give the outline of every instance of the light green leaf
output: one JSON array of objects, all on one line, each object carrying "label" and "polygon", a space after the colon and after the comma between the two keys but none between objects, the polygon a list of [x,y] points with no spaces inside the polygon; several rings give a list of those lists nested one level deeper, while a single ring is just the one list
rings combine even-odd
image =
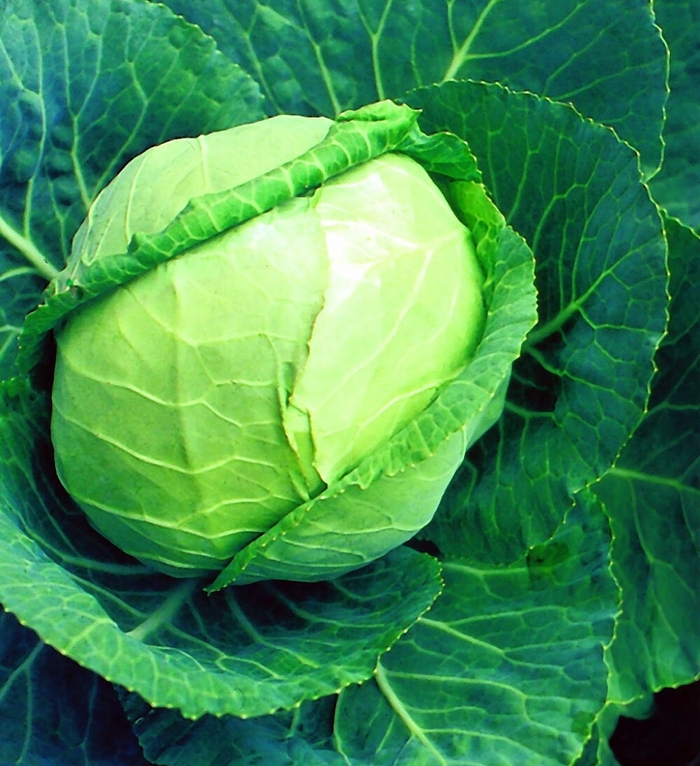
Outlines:
[{"label": "light green leaf", "polygon": [[154,706],[178,707],[186,717],[230,713],[245,717],[290,708],[300,701],[334,693],[347,684],[360,682],[371,675],[377,658],[430,606],[440,589],[439,564],[432,558],[404,548],[336,584],[309,586],[267,584],[227,590],[214,596],[205,596],[200,580],[177,580],[156,574],[120,553],[89,527],[83,515],[68,503],[55,477],[46,469],[52,462],[43,419],[35,422],[33,409],[46,413],[45,400],[29,403],[22,398],[5,403],[0,425],[0,602],[50,645],[109,680],[138,692]]},{"label": "light green leaf", "polygon": [[351,472],[346,479],[295,509],[236,555],[230,565],[225,567],[208,590],[212,592],[232,583],[244,584],[270,578],[313,581],[333,577],[359,567],[407,541],[426,525],[462,458],[466,448],[466,434],[463,430],[444,440],[430,457],[418,460],[392,475],[380,476],[369,484],[358,482],[358,471]]},{"label": "light green leaf", "polygon": [[[261,98],[257,85],[240,68],[226,59],[200,30],[168,11],[165,7],[140,0],[8,0],[0,10],[0,101],[6,105],[0,127],[0,286],[0,374],[7,374],[15,358],[17,328],[24,313],[39,302],[42,283],[55,275],[66,263],[72,238],[93,199],[129,158],[150,146],[179,135],[193,135],[260,118]],[[16,293],[16,299],[9,299],[8,287]]]},{"label": "light green leaf", "polygon": [[408,3],[379,0],[325,0],[313,3],[288,0],[209,0],[205,3],[167,0],[170,7],[190,18],[215,37],[224,52],[256,76],[267,96],[272,112],[335,115],[343,110],[383,98],[396,98],[415,87],[456,79],[489,80],[572,103],[585,115],[615,127],[621,137],[640,150],[645,167],[652,172],[659,164],[667,66],[666,50],[654,21],[649,0],[626,1],[623,13],[618,4],[584,0],[521,2],[517,0],[437,0]]},{"label": "light green leaf", "polygon": [[[536,320],[532,254],[523,240],[497,214],[481,186],[467,184],[477,205],[463,215],[476,239],[477,256],[481,258],[486,270],[485,300],[488,308],[483,335],[471,361],[416,418],[334,484],[293,511],[244,549],[214,582],[215,589],[231,582],[247,582],[268,577],[298,579],[302,562],[302,577],[332,576],[364,562],[354,542],[372,530],[374,548],[365,542],[361,547],[376,554],[408,539],[425,526],[467,447],[480,437],[501,413],[511,364],[518,357],[523,339]],[[333,514],[327,510],[326,505],[339,509]]]},{"label": "light green leaf", "polygon": [[[57,275],[45,292],[45,301],[27,317],[20,338],[22,353],[19,361],[22,371],[31,370],[40,358],[44,336],[67,314],[91,299],[127,282],[197,245],[302,194],[347,169],[398,148],[416,132],[417,112],[404,105],[383,102],[345,113],[326,130],[324,125],[318,144],[313,139],[319,135],[316,129],[290,145],[302,153],[282,152],[288,159],[281,164],[257,175],[255,171],[234,174],[231,187],[226,186],[225,177],[212,189],[207,181],[192,185],[192,197],[184,196],[184,207],[180,210],[164,204],[162,213],[151,220],[143,215],[144,225],[151,224],[147,229],[129,230],[130,237],[115,238],[115,252],[108,247],[95,260],[88,246],[92,239],[89,234],[76,238],[76,247],[65,269]],[[128,200],[131,193],[131,179],[137,180],[140,169],[149,165],[148,159],[140,157],[127,170],[127,176],[122,185],[121,176],[116,179],[115,200]],[[108,217],[112,191],[111,187],[96,203],[92,215]],[[156,156],[162,153],[162,147],[157,147]]]},{"label": "light green leaf", "polygon": [[281,387],[304,363],[308,333],[321,306],[327,277],[325,242],[317,220],[312,216],[308,197],[270,212],[266,217],[228,232],[213,246],[162,265],[79,311],[59,333],[51,399],[51,432],[57,475],[100,533],[124,551],[170,576],[216,575],[240,549],[310,495],[296,451],[288,443],[280,416]]},{"label": "light green leaf", "polygon": [[623,613],[619,621],[616,639],[610,650],[611,675],[610,700],[623,704],[664,687],[686,684],[700,676],[700,599],[697,586],[700,575],[700,450],[697,445],[700,428],[700,320],[697,309],[700,302],[700,240],[690,231],[672,220],[667,222],[670,251],[672,304],[669,331],[658,356],[659,375],[655,378],[649,413],[615,466],[594,489],[608,511],[615,540],[614,551],[615,572],[623,588]]},{"label": "light green leaf", "polygon": [[516,559],[526,547],[547,540],[561,520],[575,493],[607,470],[643,415],[653,370],[653,356],[665,327],[666,291],[666,246],[659,214],[640,181],[636,155],[609,130],[582,119],[572,108],[527,94],[515,94],[502,87],[468,83],[451,83],[417,92],[410,101],[424,110],[420,121],[432,130],[449,130],[466,139],[476,156],[488,158],[483,168],[486,185],[506,219],[529,242],[535,254],[540,320],[523,347],[523,354],[514,366],[504,417],[471,450],[427,533],[446,554],[502,563]]},{"label": "light green leaf", "polygon": [[[442,385],[457,375],[472,356],[483,334],[486,312],[483,296],[484,273],[478,261],[473,239],[425,170],[407,157],[389,155],[346,174],[344,183],[327,183],[314,197],[314,206],[327,236],[331,278],[320,313],[315,318],[305,366],[296,379],[288,406],[312,436],[315,468],[327,484],[331,484],[387,440],[402,425],[411,421],[432,402]],[[360,190],[383,178],[382,195],[375,196]],[[367,235],[360,240],[356,235],[359,225]],[[357,269],[361,264],[364,272],[358,284]]]}]

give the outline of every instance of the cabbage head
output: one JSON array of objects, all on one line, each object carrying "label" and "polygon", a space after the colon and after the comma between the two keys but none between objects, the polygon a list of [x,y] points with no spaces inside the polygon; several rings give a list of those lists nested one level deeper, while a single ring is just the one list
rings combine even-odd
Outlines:
[{"label": "cabbage head", "polygon": [[[483,274],[471,235],[423,166],[403,153],[387,152],[352,167],[188,249],[72,312],[56,332],[57,356],[53,388],[52,433],[58,477],[98,531],[125,552],[171,576],[215,575],[233,564],[243,573],[226,579],[241,582],[271,577],[311,580],[336,576],[369,562],[412,537],[429,522],[466,449],[469,430],[463,423],[431,450],[416,450],[404,436],[472,358],[484,328]],[[303,155],[327,137],[332,120],[282,116],[192,139],[179,139],[154,147],[130,162],[96,200],[73,245],[84,263],[126,250],[133,234],[163,231],[194,198],[251,183]],[[244,570],[265,552],[265,563]]]}]

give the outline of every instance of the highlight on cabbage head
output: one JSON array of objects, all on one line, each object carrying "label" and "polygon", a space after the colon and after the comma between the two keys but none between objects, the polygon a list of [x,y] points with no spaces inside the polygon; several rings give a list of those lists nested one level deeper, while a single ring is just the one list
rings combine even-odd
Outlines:
[{"label": "highlight on cabbage head", "polygon": [[[175,576],[220,574],[215,585],[271,578],[310,580],[334,577],[373,560],[408,540],[429,522],[470,441],[485,427],[440,415],[441,394],[470,365],[485,325],[484,271],[471,233],[422,164],[401,151],[379,151],[362,162],[341,162],[335,122],[322,118],[282,116],[191,139],[177,139],[150,149],[128,164],[96,200],[74,243],[74,263],[91,266],[128,250],[133,236],[184,228],[199,200],[242,199],[251,194],[268,199],[259,212],[208,236],[196,233],[177,254],[72,311],[58,330],[51,430],[58,477],[98,531],[124,551],[157,569]],[[326,164],[324,180],[313,184],[315,168]],[[326,170],[340,156],[340,172]]]}]

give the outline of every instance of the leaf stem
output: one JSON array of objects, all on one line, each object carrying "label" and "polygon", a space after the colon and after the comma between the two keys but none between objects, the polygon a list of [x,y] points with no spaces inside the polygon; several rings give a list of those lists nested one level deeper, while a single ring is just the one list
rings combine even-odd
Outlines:
[{"label": "leaf stem", "polygon": [[441,83],[456,78],[459,71],[464,64],[468,57],[469,51],[474,40],[480,31],[483,24],[490,13],[501,0],[489,0],[489,1],[476,20],[471,30],[458,50],[455,51],[450,65],[442,78]]},{"label": "leaf stem", "polygon": [[700,495],[700,491],[678,479],[645,473],[641,471],[617,467],[612,467],[606,475],[612,477],[652,484],[674,490],[680,494],[689,494]]},{"label": "leaf stem", "polygon": [[428,738],[425,733],[412,717],[391,686],[385,671],[381,664],[378,664],[375,673],[375,680],[380,690],[393,710],[405,725],[411,735],[416,737],[424,746],[428,750],[434,755],[436,766],[448,766],[446,761]]},{"label": "leaf stem", "polygon": [[383,82],[379,56],[379,44],[391,10],[392,10],[393,0],[389,0],[386,4],[382,13],[376,30],[370,33],[372,56],[372,66],[374,74],[377,96],[380,101],[386,98]]},{"label": "leaf stem", "polygon": [[181,585],[174,589],[161,605],[156,609],[142,622],[126,634],[133,638],[141,642],[151,633],[163,624],[167,622],[172,618],[191,595],[197,585],[200,581],[195,578],[184,580]]},{"label": "leaf stem", "polygon": [[47,281],[51,281],[57,276],[59,272],[30,240],[18,232],[0,215],[0,236],[4,237],[8,242],[22,254],[40,276],[44,277]]},{"label": "leaf stem", "polygon": [[566,323],[570,319],[581,309],[581,301],[572,301],[567,307],[562,310],[550,320],[539,327],[536,327],[528,334],[524,348],[529,348],[544,340],[561,329]]}]

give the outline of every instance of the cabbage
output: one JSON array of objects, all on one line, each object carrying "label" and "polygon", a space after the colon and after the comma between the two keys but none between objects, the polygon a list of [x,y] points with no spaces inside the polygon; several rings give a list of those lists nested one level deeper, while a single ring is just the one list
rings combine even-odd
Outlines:
[{"label": "cabbage", "polygon": [[[373,459],[435,401],[441,389],[469,363],[484,325],[483,276],[472,237],[424,168],[405,154],[386,153],[348,169],[309,191],[201,242],[72,313],[58,333],[51,430],[58,476],[98,531],[124,551],[168,574],[182,576],[218,573],[247,545],[311,502],[323,497],[323,516],[336,519],[337,530],[315,529],[275,576],[314,580],[354,569],[406,541],[428,523],[466,448],[466,431],[462,426],[431,453],[418,456],[404,447],[366,488],[335,492],[349,472]],[[222,191],[260,176],[318,144],[329,131],[329,120],[284,116],[191,139],[177,139],[150,149],[129,164],[99,196],[75,242],[83,261],[91,264],[126,247],[133,232],[160,232],[192,197]]]}]

